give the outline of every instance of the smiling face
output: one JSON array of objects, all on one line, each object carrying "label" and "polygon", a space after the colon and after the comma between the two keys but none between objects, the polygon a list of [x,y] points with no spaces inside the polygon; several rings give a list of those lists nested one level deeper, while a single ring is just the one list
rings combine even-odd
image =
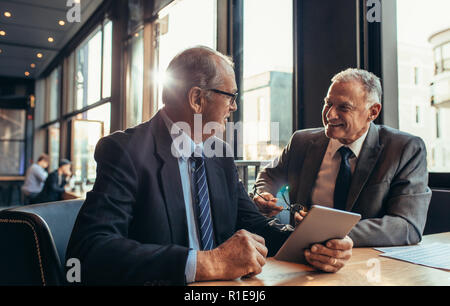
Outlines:
[{"label": "smiling face", "polygon": [[356,81],[348,82],[334,82],[331,86],[326,97],[322,113],[322,118],[325,131],[327,137],[339,140],[342,144],[349,144],[353,142],[363,135],[368,130],[371,121],[377,118],[381,109],[381,104],[377,103],[369,107],[366,101],[366,94],[362,85]]}]

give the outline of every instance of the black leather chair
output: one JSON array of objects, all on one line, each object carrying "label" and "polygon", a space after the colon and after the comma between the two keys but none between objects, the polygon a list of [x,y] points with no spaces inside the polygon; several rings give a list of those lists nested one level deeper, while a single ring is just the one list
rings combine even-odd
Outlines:
[{"label": "black leather chair", "polygon": [[428,212],[426,225],[424,230],[424,234],[432,234],[450,231],[450,190],[438,189],[432,189],[432,196]]},{"label": "black leather chair", "polygon": [[0,211],[0,285],[36,285],[40,286],[53,285],[67,285],[65,273],[65,258],[67,245],[78,213],[84,200],[71,200],[18,207]]}]

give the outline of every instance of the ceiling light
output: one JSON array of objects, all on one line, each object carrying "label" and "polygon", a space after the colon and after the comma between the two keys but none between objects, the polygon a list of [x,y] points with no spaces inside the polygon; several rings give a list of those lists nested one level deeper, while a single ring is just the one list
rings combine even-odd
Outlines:
[{"label": "ceiling light", "polygon": [[64,26],[65,24],[66,23],[62,20],[59,20],[58,24],[61,26]]},{"label": "ceiling light", "polygon": [[6,32],[2,30],[0,30],[0,36],[5,36],[6,34]]},{"label": "ceiling light", "polygon": [[26,75],[27,77],[31,74],[27,71],[25,71],[24,75],[25,73],[25,77]]},{"label": "ceiling light", "polygon": [[10,12],[6,11],[5,13],[4,11],[4,16],[8,18],[10,18],[12,16]]},{"label": "ceiling light", "polygon": [[31,68],[35,68],[37,66],[33,63],[31,63],[30,66]]},{"label": "ceiling light", "polygon": [[35,55],[39,58],[42,58],[43,56],[43,54],[41,53],[37,53],[37,55]]},{"label": "ceiling light", "polygon": [[48,37],[48,41],[51,43],[54,42],[54,38],[52,37]]}]

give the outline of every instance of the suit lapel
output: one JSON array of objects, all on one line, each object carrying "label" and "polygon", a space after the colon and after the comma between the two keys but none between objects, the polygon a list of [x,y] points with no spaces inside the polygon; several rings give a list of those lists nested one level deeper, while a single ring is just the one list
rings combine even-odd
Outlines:
[{"label": "suit lapel", "polygon": [[171,152],[172,139],[166,126],[159,113],[154,116],[155,124],[155,129],[152,129],[157,153],[161,159],[162,163],[159,173],[160,186],[164,196],[166,208],[170,225],[172,238],[174,243],[179,245],[188,246],[189,244],[187,225],[186,212],[179,168],[177,159]]},{"label": "suit lapel", "polygon": [[329,140],[324,133],[317,139],[311,141],[304,159],[302,169],[299,177],[300,179],[299,189],[297,195],[297,200],[299,204],[305,204],[309,206],[311,192],[323,159],[323,157],[326,151],[329,141]]},{"label": "suit lapel", "polygon": [[347,211],[351,211],[363,187],[366,183],[370,175],[374,168],[382,150],[383,146],[379,144],[379,139],[378,128],[375,124],[371,123],[366,139],[362,147],[353,176],[352,181],[347,199],[346,208]]}]

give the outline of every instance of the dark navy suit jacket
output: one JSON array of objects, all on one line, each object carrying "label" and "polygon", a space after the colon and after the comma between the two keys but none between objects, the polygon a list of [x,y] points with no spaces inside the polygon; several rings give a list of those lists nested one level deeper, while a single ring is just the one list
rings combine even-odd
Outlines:
[{"label": "dark navy suit jacket", "polygon": [[[109,136],[102,138],[97,145],[95,156],[97,163],[97,177],[92,191],[87,194],[86,200],[77,218],[67,250],[67,258],[79,258],[82,270],[81,276],[83,284],[126,284],[135,285],[150,284],[179,285],[185,284],[185,268],[189,247],[187,224],[180,174],[177,160],[171,153],[172,138],[159,113],[149,121],[123,132],[116,132]],[[233,157],[212,157],[205,160],[215,238],[216,244],[221,244],[233,235],[240,228],[264,236],[270,255],[274,255],[286,239],[290,233],[260,214],[248,196],[239,180]]]}]

